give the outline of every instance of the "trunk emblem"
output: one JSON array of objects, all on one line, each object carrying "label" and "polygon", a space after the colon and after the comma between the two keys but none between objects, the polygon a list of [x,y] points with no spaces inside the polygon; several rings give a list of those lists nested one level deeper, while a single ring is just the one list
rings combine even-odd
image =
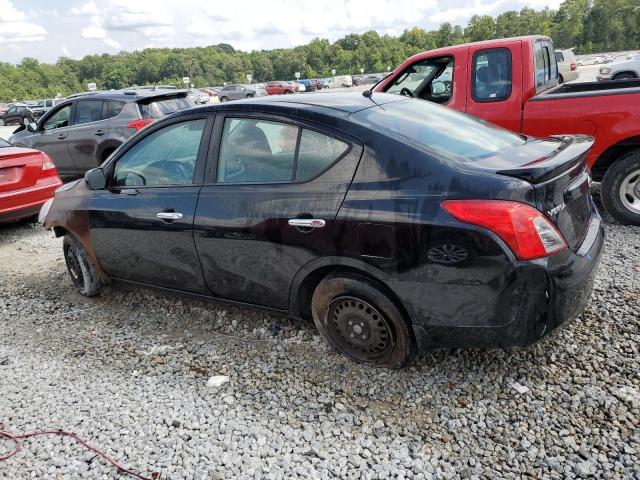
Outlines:
[{"label": "trunk emblem", "polygon": [[547,212],[549,216],[555,216],[565,209],[566,205],[563,203],[555,207]]}]

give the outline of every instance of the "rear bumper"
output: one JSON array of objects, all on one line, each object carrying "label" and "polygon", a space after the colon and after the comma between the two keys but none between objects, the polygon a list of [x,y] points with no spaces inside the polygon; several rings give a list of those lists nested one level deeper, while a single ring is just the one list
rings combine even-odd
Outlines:
[{"label": "rear bumper", "polygon": [[39,180],[35,186],[22,189],[5,192],[0,192],[0,223],[6,223],[29,217],[38,213],[42,205],[49,199],[53,197],[55,190],[62,185],[62,181],[57,177],[52,177]]},{"label": "rear bumper", "polygon": [[503,347],[526,346],[535,343],[576,318],[585,307],[591,295],[604,243],[604,229],[599,214],[594,210],[591,220],[589,231],[576,251],[565,251],[544,259],[528,262],[519,262],[515,269],[516,273],[510,287],[505,289],[494,300],[493,311],[501,311],[506,323],[496,326],[466,326],[462,327],[430,325],[414,320],[413,327],[420,347],[425,348],[446,346],[462,348],[473,347]]}]

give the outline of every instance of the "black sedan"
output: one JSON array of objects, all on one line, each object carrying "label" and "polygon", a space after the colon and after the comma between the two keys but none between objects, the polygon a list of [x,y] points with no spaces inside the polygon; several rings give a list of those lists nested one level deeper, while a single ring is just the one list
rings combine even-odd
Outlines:
[{"label": "black sedan", "polygon": [[533,343],[580,313],[590,294],[603,243],[603,227],[591,197],[585,156],[592,144],[590,137],[526,138],[486,124],[444,107],[398,96],[365,92],[367,96],[344,93],[273,97],[186,110],[153,123],[124,143],[101,167],[88,172],[85,179],[65,185],[41,211],[45,226],[64,238],[64,254],[72,280],[83,295],[95,295],[107,279],[177,291],[200,298],[215,299],[259,307],[299,318],[312,318],[322,336],[334,348],[356,361],[394,368],[405,366],[415,352],[424,346],[521,346]]}]

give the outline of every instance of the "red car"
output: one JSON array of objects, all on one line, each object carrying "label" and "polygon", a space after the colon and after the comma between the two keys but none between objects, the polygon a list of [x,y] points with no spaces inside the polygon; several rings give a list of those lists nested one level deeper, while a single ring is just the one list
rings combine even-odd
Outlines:
[{"label": "red car", "polygon": [[0,223],[5,223],[36,215],[44,203],[52,197],[56,189],[63,184],[50,157],[45,153],[31,149],[14,147],[0,138]]},{"label": "red car", "polygon": [[294,85],[288,82],[278,81],[268,82],[265,89],[268,95],[291,94],[297,92],[298,88]]},{"label": "red car", "polygon": [[[492,122],[511,130],[535,137],[570,134],[586,134],[594,137],[595,145],[586,158],[595,181],[601,181],[601,197],[606,210],[621,223],[640,225],[640,80],[560,84],[554,48],[550,38],[542,36],[527,36],[466,44],[420,53],[408,59],[374,89],[378,92],[394,93],[438,103]],[[567,199],[571,196],[572,185],[567,185]]]}]

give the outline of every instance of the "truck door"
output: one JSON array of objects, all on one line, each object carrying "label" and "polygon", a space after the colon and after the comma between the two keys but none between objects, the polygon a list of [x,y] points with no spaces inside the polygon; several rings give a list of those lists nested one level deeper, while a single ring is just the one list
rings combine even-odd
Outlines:
[{"label": "truck door", "polygon": [[489,47],[485,46],[472,46],[468,52],[469,56],[468,61],[470,66],[466,112],[501,126],[510,130],[521,131],[521,99],[522,71],[521,52],[519,48],[515,50],[504,46]]}]

